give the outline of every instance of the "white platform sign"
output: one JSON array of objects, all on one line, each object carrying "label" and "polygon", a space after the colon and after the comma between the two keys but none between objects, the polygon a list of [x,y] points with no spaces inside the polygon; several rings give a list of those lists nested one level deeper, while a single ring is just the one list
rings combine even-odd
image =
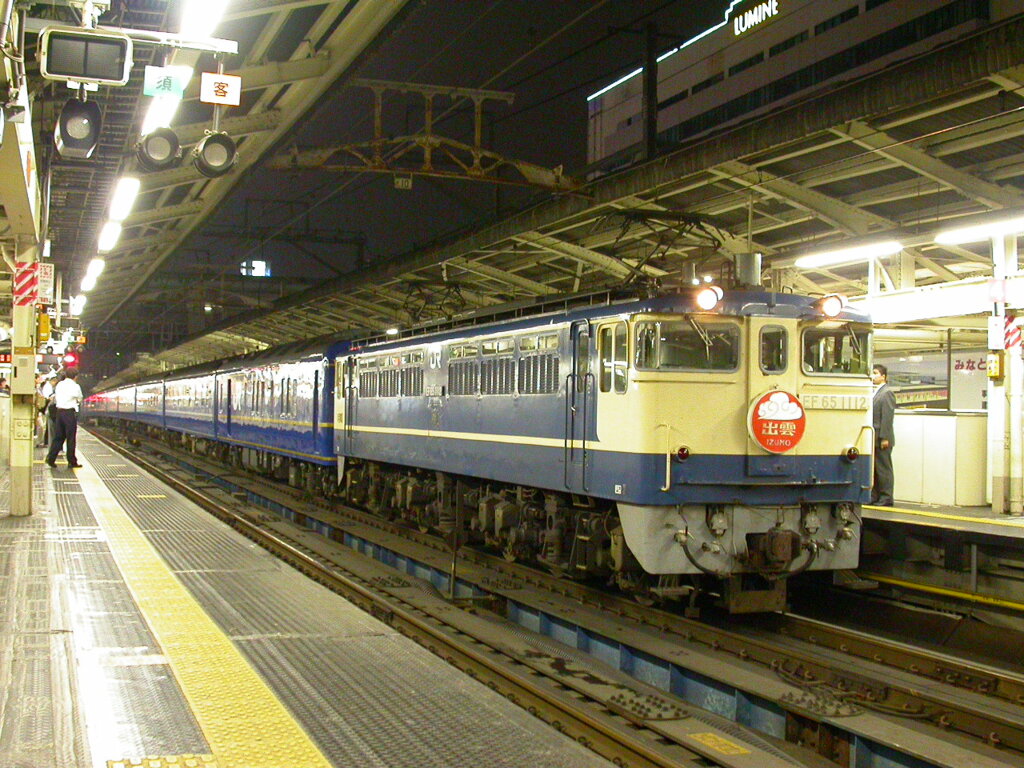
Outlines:
[{"label": "white platform sign", "polygon": [[203,72],[201,76],[200,95],[200,102],[233,106],[239,106],[242,88],[241,77],[237,76],[207,72]]},{"label": "white platform sign", "polygon": [[38,289],[38,299],[40,303],[47,304],[54,304],[55,267],[53,263],[43,262],[39,262],[37,267]]}]

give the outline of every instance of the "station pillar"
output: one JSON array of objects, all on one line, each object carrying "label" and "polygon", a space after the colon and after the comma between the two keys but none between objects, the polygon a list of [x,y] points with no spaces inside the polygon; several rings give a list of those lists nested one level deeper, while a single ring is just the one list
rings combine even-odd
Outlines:
[{"label": "station pillar", "polygon": [[1019,344],[1006,344],[1010,329],[1006,309],[1006,279],[1019,273],[1017,246],[1017,234],[993,237],[991,241],[993,268],[993,309],[989,330],[989,348],[995,354],[1000,355],[1003,363],[1002,375],[988,380],[988,451],[992,509],[997,513],[1020,515],[1024,513],[1024,409],[1024,365]]},{"label": "station pillar", "polygon": [[[10,515],[15,516],[30,516],[33,508],[32,499],[33,482],[32,477],[35,422],[36,324],[36,302],[20,304],[16,290],[12,310],[12,372],[10,384],[10,451]],[[20,248],[16,256],[17,261],[31,264],[37,261],[37,246],[33,243],[29,248]]]}]

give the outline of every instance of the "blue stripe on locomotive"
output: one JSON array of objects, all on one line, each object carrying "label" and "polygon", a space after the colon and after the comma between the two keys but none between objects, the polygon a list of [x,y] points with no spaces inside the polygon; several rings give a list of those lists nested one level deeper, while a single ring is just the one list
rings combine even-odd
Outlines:
[{"label": "blue stripe on locomotive", "polygon": [[[574,474],[573,491],[638,505],[657,505],[735,503],[757,505],[792,504],[798,502],[866,502],[870,483],[869,462],[863,459],[853,463],[836,456],[786,456],[785,474],[769,476],[753,474],[746,455],[718,455],[692,456],[683,463],[671,462],[671,489],[662,492],[660,486],[665,474],[666,455],[637,454],[589,449],[587,453],[585,474],[569,465]],[[566,447],[512,442],[495,442],[387,432],[356,432],[351,455],[511,483],[517,483],[561,491],[567,490],[567,451]],[[583,456],[578,445],[573,452],[578,462]]]}]

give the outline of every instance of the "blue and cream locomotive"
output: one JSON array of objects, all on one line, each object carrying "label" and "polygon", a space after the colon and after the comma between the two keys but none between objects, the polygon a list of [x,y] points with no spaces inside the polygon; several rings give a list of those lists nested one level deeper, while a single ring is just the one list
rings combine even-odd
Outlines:
[{"label": "blue and cream locomotive", "polygon": [[[709,580],[733,611],[781,608],[786,577],[802,571],[854,568],[858,561],[860,505],[868,496],[871,478],[869,321],[837,300],[758,291],[728,291],[709,286],[704,291],[598,304],[354,346],[337,345],[305,350],[308,364],[320,354],[320,415],[301,423],[319,432],[312,451],[283,450],[272,413],[254,418],[247,436],[224,431],[225,423],[237,424],[236,395],[222,392],[229,376],[267,365],[259,360],[226,364],[214,372],[207,426],[166,419],[165,428],[195,436],[241,463],[260,468],[261,460],[237,458],[243,448],[263,458],[261,468],[310,487],[328,489],[379,514],[496,547],[510,559],[531,561],[574,578],[613,578],[621,588],[652,598],[687,595],[696,580]],[[325,450],[326,426],[332,426],[333,446]],[[328,479],[325,467],[336,460],[337,476]],[[136,393],[160,383],[136,384]]]}]

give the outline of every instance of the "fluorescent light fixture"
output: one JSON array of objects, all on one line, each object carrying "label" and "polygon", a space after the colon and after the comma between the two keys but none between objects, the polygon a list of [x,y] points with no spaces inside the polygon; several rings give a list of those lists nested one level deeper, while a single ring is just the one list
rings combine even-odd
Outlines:
[{"label": "fluorescent light fixture", "polygon": [[111,200],[109,217],[111,221],[122,222],[129,216],[140,188],[140,179],[126,176],[119,179]]},{"label": "fluorescent light fixture", "polygon": [[122,230],[122,225],[118,222],[108,221],[102,229],[98,239],[98,251],[102,253],[111,251],[116,245]]},{"label": "fluorescent light fixture", "polygon": [[83,294],[70,297],[70,314],[73,316],[79,316],[84,308],[84,307],[88,298]]},{"label": "fluorescent light fixture", "polygon": [[214,31],[219,24],[225,12],[227,0],[187,0],[184,5],[180,33],[181,37],[188,39],[196,39],[212,37]]},{"label": "fluorescent light fixture", "polygon": [[935,244],[951,245],[985,241],[995,237],[1000,237],[1024,232],[1024,217],[1009,218],[976,225],[944,230],[935,236]]},{"label": "fluorescent light fixture", "polygon": [[812,268],[851,262],[863,261],[899,253],[903,248],[902,243],[894,240],[889,240],[869,244],[809,254],[795,260],[794,266],[802,268]]},{"label": "fluorescent light fixture", "polygon": [[93,258],[90,262],[87,268],[86,275],[89,276],[98,277],[102,272],[105,266],[105,261],[100,258]]},{"label": "fluorescent light fixture", "polygon": [[147,135],[158,128],[170,126],[181,99],[173,95],[163,95],[153,97],[141,128],[141,135]]},{"label": "fluorescent light fixture", "polygon": [[395,336],[399,334],[399,329],[394,327],[393,327],[386,329],[385,334],[391,336]]},{"label": "fluorescent light fixture", "polygon": [[84,277],[81,283],[80,290],[83,293],[90,291],[96,286],[97,276],[87,273]]}]

